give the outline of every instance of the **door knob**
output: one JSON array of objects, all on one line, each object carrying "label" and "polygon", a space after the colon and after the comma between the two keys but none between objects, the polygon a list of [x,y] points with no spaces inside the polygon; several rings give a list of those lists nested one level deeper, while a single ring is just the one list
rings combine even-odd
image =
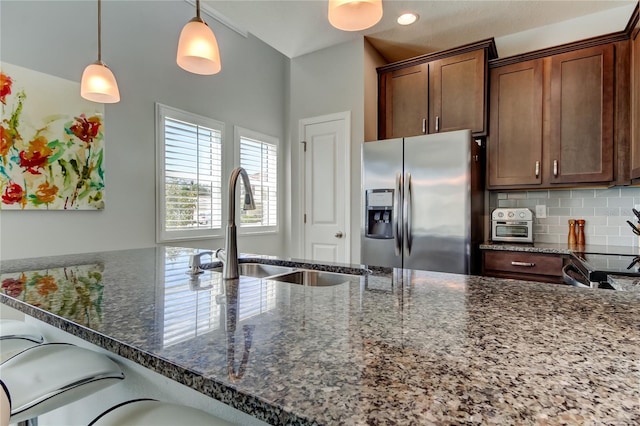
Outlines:
[{"label": "door knob", "polygon": [[343,237],[343,233],[340,231],[338,231],[335,235],[336,238],[341,238]]}]

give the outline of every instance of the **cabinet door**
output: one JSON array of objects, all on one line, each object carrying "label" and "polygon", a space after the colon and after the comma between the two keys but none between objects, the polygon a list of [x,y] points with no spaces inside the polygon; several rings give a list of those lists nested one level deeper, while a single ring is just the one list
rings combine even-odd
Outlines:
[{"label": "cabinet door", "polygon": [[486,134],[485,126],[486,122],[485,106],[486,84],[486,63],[484,50],[471,52],[446,58],[429,63],[429,133],[433,133],[465,129],[471,129],[473,134],[477,136]]},{"label": "cabinet door", "polygon": [[488,183],[490,187],[517,185],[535,185],[541,183],[542,140],[543,76],[543,59],[539,59],[491,69],[490,74],[490,92],[491,110],[490,130],[487,144],[488,156]]},{"label": "cabinet door", "polygon": [[605,182],[613,180],[613,96],[614,90],[613,45],[605,45],[557,55],[551,57],[550,86],[550,121],[549,148],[550,158],[547,170],[550,183],[576,183]]},{"label": "cabinet door", "polygon": [[632,46],[631,61],[632,59],[631,84],[631,155],[631,178],[634,179],[640,178],[640,24],[639,24],[631,40]]},{"label": "cabinet door", "polygon": [[386,73],[380,76],[379,104],[379,139],[385,139],[413,136],[425,134],[427,130],[428,64],[420,64],[399,70]]}]

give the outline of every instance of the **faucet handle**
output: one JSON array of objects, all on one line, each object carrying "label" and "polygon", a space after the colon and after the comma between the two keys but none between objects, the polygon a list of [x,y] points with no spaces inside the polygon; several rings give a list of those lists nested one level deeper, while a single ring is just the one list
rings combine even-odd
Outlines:
[{"label": "faucet handle", "polygon": [[208,251],[207,251],[191,255],[189,261],[189,269],[188,273],[192,275],[196,275],[202,273],[201,266],[201,256],[206,255],[212,256],[214,252]]}]

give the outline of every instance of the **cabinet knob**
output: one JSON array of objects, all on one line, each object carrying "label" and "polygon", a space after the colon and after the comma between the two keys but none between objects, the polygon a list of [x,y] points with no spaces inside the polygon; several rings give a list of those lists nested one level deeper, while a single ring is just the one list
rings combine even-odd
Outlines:
[{"label": "cabinet knob", "polygon": [[558,175],[558,160],[554,160],[553,163],[553,173],[554,177],[557,177]]},{"label": "cabinet knob", "polygon": [[536,161],[535,164],[535,177],[538,178],[540,173],[540,161]]},{"label": "cabinet knob", "polygon": [[439,116],[436,116],[435,123],[435,131],[438,132],[440,131],[440,120]]},{"label": "cabinet knob", "polygon": [[423,118],[422,121],[422,133],[425,134],[427,133],[427,122],[426,118]]}]

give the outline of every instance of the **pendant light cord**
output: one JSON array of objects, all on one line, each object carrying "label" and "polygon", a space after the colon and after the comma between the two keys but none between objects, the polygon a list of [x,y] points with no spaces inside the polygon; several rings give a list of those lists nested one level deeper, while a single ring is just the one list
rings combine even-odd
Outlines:
[{"label": "pendant light cord", "polygon": [[101,0],[98,0],[98,61],[101,62]]},{"label": "pendant light cord", "polygon": [[196,17],[199,19],[197,20],[201,20],[200,13],[200,0],[196,0]]}]

